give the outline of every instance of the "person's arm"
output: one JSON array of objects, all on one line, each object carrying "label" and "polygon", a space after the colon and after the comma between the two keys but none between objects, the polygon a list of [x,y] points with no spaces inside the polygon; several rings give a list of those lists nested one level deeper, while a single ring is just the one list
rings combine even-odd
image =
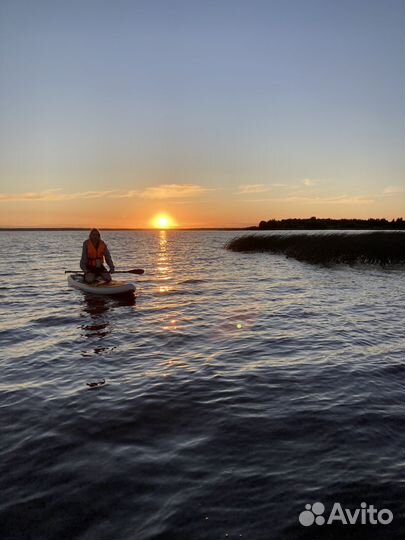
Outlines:
[{"label": "person's arm", "polygon": [[87,269],[87,261],[88,263],[87,256],[87,250],[86,241],[83,243],[82,252],[80,263],[80,267],[85,273]]},{"label": "person's arm", "polygon": [[110,272],[114,272],[115,268],[110,252],[106,244],[106,248],[104,256],[107,263],[109,267],[110,271]]}]

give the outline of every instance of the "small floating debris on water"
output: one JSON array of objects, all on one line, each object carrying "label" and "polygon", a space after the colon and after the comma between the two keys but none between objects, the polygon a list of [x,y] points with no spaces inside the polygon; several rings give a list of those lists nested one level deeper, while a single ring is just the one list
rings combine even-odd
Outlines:
[{"label": "small floating debris on water", "polygon": [[103,380],[92,382],[87,382],[86,385],[90,388],[97,388],[103,386],[105,383],[105,379],[101,379]]}]

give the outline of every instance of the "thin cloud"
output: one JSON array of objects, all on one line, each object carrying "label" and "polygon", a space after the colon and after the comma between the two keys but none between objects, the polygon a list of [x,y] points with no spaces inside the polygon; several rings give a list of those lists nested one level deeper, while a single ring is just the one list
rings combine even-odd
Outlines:
[{"label": "thin cloud", "polygon": [[193,184],[164,184],[159,186],[147,188],[143,191],[131,190],[115,190],[91,191],[68,193],[63,192],[60,188],[35,192],[28,192],[5,194],[7,193],[0,193],[0,202],[24,202],[47,201],[66,201],[82,199],[109,198],[131,198],[136,196],[147,199],[158,199],[181,198],[194,197],[209,190],[207,188]]},{"label": "thin cloud", "polygon": [[314,180],[309,178],[304,178],[306,179],[302,180],[303,185],[307,187],[311,187],[317,184],[317,181]]},{"label": "thin cloud", "polygon": [[73,198],[81,198],[85,199],[100,198],[110,196],[115,192],[110,190],[108,191],[96,191],[80,192],[69,195]]},{"label": "thin cloud", "polygon": [[387,186],[383,191],[384,194],[390,194],[403,193],[404,191],[404,187],[400,186]]},{"label": "thin cloud", "polygon": [[64,201],[83,199],[90,199],[121,196],[116,190],[92,191],[65,193],[60,189],[54,189],[50,190],[46,190],[39,192],[27,192],[8,194],[0,194],[0,202],[19,202]]},{"label": "thin cloud", "polygon": [[356,197],[342,196],[325,198],[319,197],[309,197],[289,196],[291,197],[278,198],[256,199],[246,200],[243,202],[264,202],[266,201],[287,203],[292,202],[297,202],[313,204],[337,204],[358,205],[362,205],[369,204],[374,202],[374,200],[369,198],[363,197]]},{"label": "thin cloud", "polygon": [[[361,205],[373,203],[375,201],[371,198],[358,196],[353,197],[347,196],[342,196],[338,197],[326,198],[318,200],[320,203],[333,204],[340,204],[357,205]],[[317,202],[316,198],[313,202]]]},{"label": "thin cloud", "polygon": [[196,184],[162,184],[162,185],[147,188],[143,191],[138,194],[140,197],[148,199],[158,199],[181,198],[194,197],[199,195],[209,190],[208,189]]},{"label": "thin cloud", "polygon": [[238,188],[237,194],[239,195],[243,194],[260,193],[266,192],[270,191],[270,187],[263,184],[246,184],[244,185],[240,185]]},{"label": "thin cloud", "polygon": [[138,191],[134,190],[130,190],[128,191],[117,191],[111,192],[110,198],[130,198],[138,195],[139,193]]}]

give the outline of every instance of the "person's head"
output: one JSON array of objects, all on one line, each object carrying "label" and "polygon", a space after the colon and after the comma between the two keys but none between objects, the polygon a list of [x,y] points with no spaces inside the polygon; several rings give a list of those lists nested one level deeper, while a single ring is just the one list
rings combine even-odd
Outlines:
[{"label": "person's head", "polygon": [[101,236],[99,230],[95,228],[94,228],[90,231],[89,236],[89,237],[92,243],[96,245],[97,244],[99,243]]}]

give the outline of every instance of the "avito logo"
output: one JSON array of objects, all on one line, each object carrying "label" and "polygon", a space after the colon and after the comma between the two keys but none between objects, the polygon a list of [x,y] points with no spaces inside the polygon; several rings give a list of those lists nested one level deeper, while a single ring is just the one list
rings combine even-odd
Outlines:
[{"label": "avito logo", "polygon": [[300,513],[299,517],[299,521],[303,526],[307,527],[314,524],[318,525],[331,524],[335,522],[339,522],[344,525],[364,524],[374,525],[378,524],[387,525],[393,521],[393,513],[388,509],[383,509],[379,510],[372,505],[368,505],[364,502],[361,503],[361,508],[357,508],[353,510],[347,508],[343,508],[339,502],[335,502],[327,519],[323,514],[325,513],[325,508],[324,504],[320,502],[305,505],[305,510]]}]

